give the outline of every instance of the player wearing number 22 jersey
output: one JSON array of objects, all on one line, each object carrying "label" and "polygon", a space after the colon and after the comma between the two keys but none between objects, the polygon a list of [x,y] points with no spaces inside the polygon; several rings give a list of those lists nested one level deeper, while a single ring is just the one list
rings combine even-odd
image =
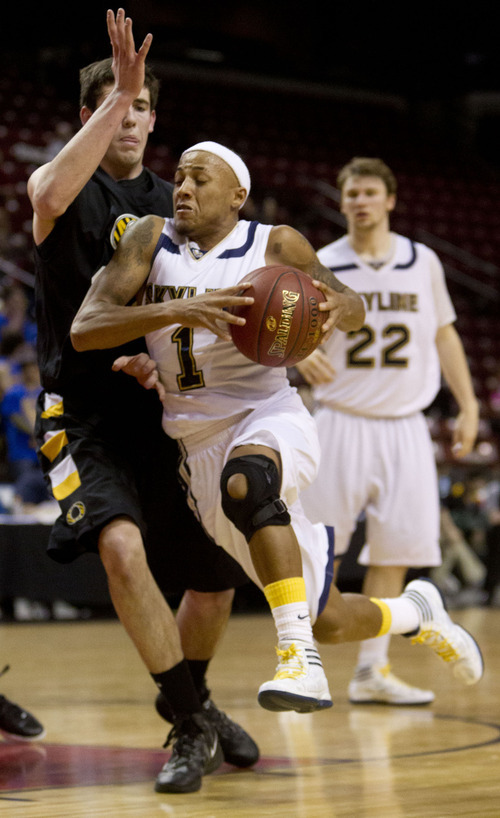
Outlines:
[{"label": "player wearing number 22 jersey", "polygon": [[435,341],[436,332],[439,327],[452,322],[457,318],[446,287],[442,266],[435,253],[425,245],[412,242],[403,236],[394,235],[395,249],[390,262],[375,270],[356,255],[346,236],[319,251],[318,256],[340,279],[362,295],[366,308],[366,324],[358,331],[347,334],[335,333],[324,347],[336,371],[335,380],[317,389],[316,396],[321,402],[344,411],[371,417],[386,418],[407,416],[426,408],[432,402],[440,387],[440,367]]},{"label": "player wearing number 22 jersey", "polygon": [[[288,380],[285,367],[265,367],[244,357],[232,343],[221,339],[207,329],[176,326],[164,328],[146,335],[149,352],[156,362],[165,390],[163,426],[167,434],[178,439],[183,456],[180,472],[187,488],[189,501],[210,536],[237,559],[254,582],[262,587],[251,561],[246,540],[222,512],[219,479],[228,454],[233,448],[249,443],[269,446],[280,453],[282,468],[281,496],[287,505],[300,546],[305,579],[313,622],[326,601],[332,575],[332,532],[323,525],[311,525],[305,516],[298,498],[299,491],[314,479],[319,461],[319,448],[315,423]],[[206,253],[177,235],[173,221],[167,218],[143,296],[146,303],[191,296],[236,284],[249,272],[265,265],[265,254],[271,226],[240,220],[223,241]]]},{"label": "player wearing number 22 jersey", "polygon": [[401,564],[427,566],[440,564],[438,537],[438,491],[432,444],[422,412],[433,400],[440,387],[440,365],[435,340],[438,328],[451,323],[457,318],[446,287],[442,265],[434,252],[428,247],[393,233],[393,250],[390,260],[375,269],[357,255],[346,236],[320,250],[317,257],[342,281],[361,294],[366,306],[366,322],[360,330],[346,334],[334,332],[323,348],[335,371],[333,380],[314,387],[313,394],[317,408],[315,416],[321,440],[329,442],[322,446],[322,461],[317,480],[304,495],[304,504],[310,518],[336,524],[336,554],[344,553],[360,512],[366,510],[370,539],[359,560],[364,564]]}]

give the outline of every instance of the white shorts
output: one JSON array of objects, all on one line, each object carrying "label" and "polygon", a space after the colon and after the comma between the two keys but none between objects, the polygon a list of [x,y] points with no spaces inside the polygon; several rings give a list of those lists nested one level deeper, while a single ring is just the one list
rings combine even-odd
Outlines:
[{"label": "white shorts", "polygon": [[300,548],[307,596],[313,622],[326,603],[333,575],[333,531],[322,524],[313,525],[305,516],[298,493],[314,479],[319,459],[319,447],[315,423],[305,408],[299,396],[292,390],[287,398],[271,399],[249,413],[244,419],[208,438],[183,438],[179,443],[182,456],[179,472],[187,490],[188,502],[210,537],[236,559],[251,579],[262,589],[262,585],[254,569],[245,537],[228,519],[221,508],[220,475],[231,451],[237,446],[252,444],[267,446],[279,452],[282,464],[282,483],[280,496],[286,503]]},{"label": "white shorts", "polygon": [[439,499],[437,474],[431,440],[424,416],[419,413],[399,419],[373,419],[356,416],[322,407],[314,414],[321,447],[321,460],[316,481],[302,493],[301,500],[310,520],[335,526],[335,556],[345,553],[360,514],[366,514],[366,544],[358,558],[362,565],[396,565],[412,567],[429,567],[441,564],[439,540]]}]

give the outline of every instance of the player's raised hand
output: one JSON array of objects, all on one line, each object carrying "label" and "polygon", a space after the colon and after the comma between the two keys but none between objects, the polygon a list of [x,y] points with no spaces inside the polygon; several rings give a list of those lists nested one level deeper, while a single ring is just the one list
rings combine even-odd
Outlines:
[{"label": "player's raised hand", "polygon": [[111,10],[107,10],[107,26],[112,48],[113,61],[112,65],[116,86],[118,90],[130,93],[133,99],[138,96],[144,85],[144,64],[152,42],[152,34],[147,34],[140,48],[136,51],[132,27],[132,19],[125,16],[124,8],[119,8],[116,14]]}]

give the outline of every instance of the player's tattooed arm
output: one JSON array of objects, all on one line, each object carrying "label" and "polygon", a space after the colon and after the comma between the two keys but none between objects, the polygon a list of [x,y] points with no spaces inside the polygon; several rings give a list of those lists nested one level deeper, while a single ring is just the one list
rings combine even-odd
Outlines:
[{"label": "player's tattooed arm", "polygon": [[321,264],[311,244],[301,233],[286,225],[279,225],[271,230],[265,257],[267,264],[283,264],[295,267],[305,272],[311,276],[325,296],[325,301],[319,307],[324,311],[329,311],[330,315],[322,327],[325,337],[329,336],[334,327],[347,331],[359,329],[363,325],[365,317],[365,308],[361,296],[339,281],[330,270]]},{"label": "player's tattooed arm", "polygon": [[152,257],[162,231],[164,220],[156,216],[146,216],[130,224],[120,241],[114,255],[105,269],[107,280],[106,285],[102,279],[101,284],[108,299],[122,305],[129,303],[139,292],[148,277],[151,267]]},{"label": "player's tattooed arm", "polygon": [[149,275],[153,254],[165,220],[155,216],[147,216],[129,225],[122,237],[110,262],[93,277],[91,286],[73,322],[71,332],[72,343],[77,350],[114,347],[144,335],[149,329],[144,325],[143,316],[138,315],[139,308],[130,309],[126,306],[133,301]]},{"label": "player's tattooed arm", "polygon": [[154,216],[147,216],[130,225],[125,232],[110,262],[95,275],[90,288],[72,324],[71,337],[73,345],[78,351],[116,347],[154,331],[173,324],[180,324],[190,327],[206,327],[224,340],[230,340],[230,334],[227,328],[228,323],[243,325],[246,319],[228,312],[229,307],[250,305],[254,298],[241,294],[242,284],[194,296],[131,306],[132,302],[147,281],[153,261],[156,247],[164,225],[164,219]]}]

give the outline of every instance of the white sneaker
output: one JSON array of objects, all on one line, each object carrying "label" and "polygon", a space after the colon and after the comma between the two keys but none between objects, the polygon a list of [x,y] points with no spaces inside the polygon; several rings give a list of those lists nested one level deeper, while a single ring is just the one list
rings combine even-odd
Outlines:
[{"label": "white sneaker", "polygon": [[445,661],[453,664],[453,672],[456,677],[465,684],[470,685],[477,683],[482,677],[484,670],[484,665],[480,648],[472,636],[462,627],[454,623],[446,612],[443,600],[437,587],[430,581],[426,579],[417,579],[409,583],[405,588],[402,595],[414,603],[418,612],[420,623],[418,631],[415,635],[409,634],[412,644],[424,644],[431,648],[439,657]]},{"label": "white sneaker", "polygon": [[288,711],[292,710],[302,713],[328,708],[333,704],[319,654],[314,645],[298,641],[282,642],[276,649],[278,657],[278,663],[274,679],[260,686],[258,696],[259,704],[265,709],[273,711]]},{"label": "white sneaker", "polygon": [[431,703],[435,699],[433,691],[420,689],[404,682],[392,673],[390,664],[383,666],[368,666],[358,668],[348,688],[349,702],[357,704],[368,704],[373,703],[393,705],[423,705]]}]

